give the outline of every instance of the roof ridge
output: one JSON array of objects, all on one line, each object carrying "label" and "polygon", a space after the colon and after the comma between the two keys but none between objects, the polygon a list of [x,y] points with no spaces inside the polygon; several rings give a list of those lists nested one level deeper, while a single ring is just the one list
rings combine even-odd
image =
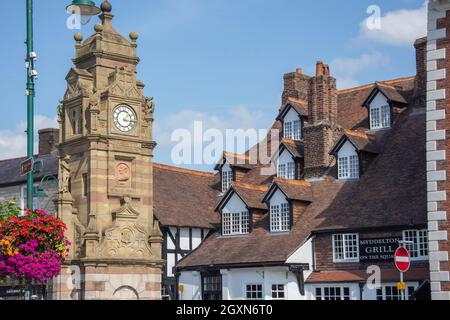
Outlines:
[{"label": "roof ridge", "polygon": [[389,85],[404,81],[409,80],[415,79],[415,76],[410,76],[408,77],[403,77],[389,80],[381,81],[375,81],[375,82],[351,88],[340,90],[338,90],[337,94],[342,94],[355,91],[362,90],[369,88],[375,85],[380,84]]},{"label": "roof ridge", "polygon": [[159,169],[164,170],[181,173],[192,174],[192,175],[212,177],[214,176],[214,173],[196,170],[189,169],[178,167],[157,163],[153,163],[154,167]]},{"label": "roof ridge", "polygon": [[353,130],[348,129],[344,131],[346,132],[344,133],[351,135],[360,137],[365,138],[369,138],[369,135],[364,133]]},{"label": "roof ridge", "polygon": [[303,180],[297,180],[285,179],[277,177],[273,179],[275,180],[273,181],[278,182],[285,183],[287,184],[299,186],[310,187],[311,185],[311,183]]},{"label": "roof ridge", "polygon": [[258,191],[268,191],[269,187],[270,186],[254,185],[256,184],[246,183],[237,181],[233,181],[235,182],[232,182],[232,185],[239,188],[239,187],[241,188],[253,190]]}]

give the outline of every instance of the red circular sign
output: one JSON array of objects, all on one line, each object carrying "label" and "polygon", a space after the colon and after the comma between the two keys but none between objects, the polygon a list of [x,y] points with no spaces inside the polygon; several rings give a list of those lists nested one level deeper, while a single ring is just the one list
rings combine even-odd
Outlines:
[{"label": "red circular sign", "polygon": [[403,273],[408,271],[410,267],[411,263],[410,255],[409,254],[408,250],[403,247],[399,247],[396,251],[394,256],[395,262],[395,264],[398,270]]}]

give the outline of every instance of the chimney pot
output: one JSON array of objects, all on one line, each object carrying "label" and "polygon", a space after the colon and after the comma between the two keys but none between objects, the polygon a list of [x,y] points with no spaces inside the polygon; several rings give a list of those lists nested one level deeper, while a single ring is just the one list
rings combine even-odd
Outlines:
[{"label": "chimney pot", "polygon": [[323,76],[324,74],[324,65],[322,61],[318,61],[316,64],[316,76]]},{"label": "chimney pot", "polygon": [[302,74],[302,68],[297,68],[296,71],[297,74]]}]

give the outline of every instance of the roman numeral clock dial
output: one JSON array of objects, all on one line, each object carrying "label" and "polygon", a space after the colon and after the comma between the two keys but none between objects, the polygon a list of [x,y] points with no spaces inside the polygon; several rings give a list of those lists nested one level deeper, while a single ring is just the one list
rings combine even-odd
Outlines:
[{"label": "roman numeral clock dial", "polygon": [[114,109],[113,116],[113,120],[114,124],[119,131],[126,133],[133,131],[137,124],[137,117],[135,111],[130,107],[126,105],[119,105]]}]

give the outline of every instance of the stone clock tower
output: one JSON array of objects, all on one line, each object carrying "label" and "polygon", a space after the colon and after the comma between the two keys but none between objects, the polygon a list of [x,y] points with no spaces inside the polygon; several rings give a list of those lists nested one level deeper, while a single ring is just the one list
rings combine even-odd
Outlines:
[{"label": "stone clock tower", "polygon": [[163,262],[161,258],[162,235],[158,224],[153,218],[153,174],[152,163],[154,144],[152,134],[154,104],[152,99],[143,95],[144,84],[136,79],[136,68],[139,62],[136,53],[138,34],[131,32],[128,40],[118,33],[112,26],[111,4],[106,0],[102,5],[101,24],[95,25],[95,33],[84,41],[80,33],[75,35],[76,53],[73,60],[74,66],[67,75],[67,90],[58,108],[60,132],[60,188],[57,202],[59,215],[68,226],[67,236],[72,243],[70,254],[60,276],[53,286],[54,299],[161,299],[161,272]]}]

